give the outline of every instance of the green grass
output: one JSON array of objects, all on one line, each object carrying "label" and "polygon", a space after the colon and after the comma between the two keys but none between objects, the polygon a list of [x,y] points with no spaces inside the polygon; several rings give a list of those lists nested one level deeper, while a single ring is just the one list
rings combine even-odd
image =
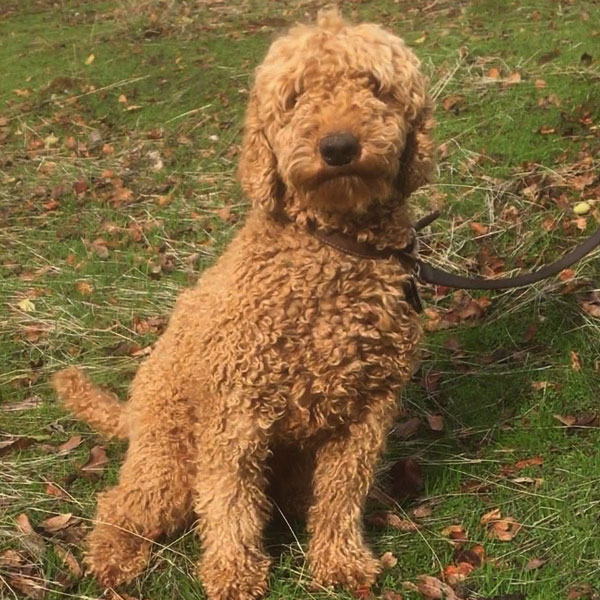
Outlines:
[{"label": "green grass", "polygon": [[[41,2],[29,0],[0,8],[0,145],[0,441],[15,435],[39,437],[38,443],[0,456],[0,588],[6,597],[19,595],[4,551],[16,549],[31,563],[26,574],[47,589],[46,598],[95,597],[101,592],[90,578],[73,578],[55,551],[58,544],[82,558],[77,533],[89,525],[96,492],[115,481],[125,445],[108,443],[109,465],[98,481],[78,476],[98,436],[57,407],[47,381],[52,371],[69,364],[83,364],[98,382],[123,394],[146,350],[156,338],[178,292],[218,257],[248,208],[235,181],[241,126],[252,71],[275,34],[316,7],[236,0],[228,3],[125,2]],[[407,417],[442,414],[446,428],[438,435],[423,425],[415,437],[401,443],[392,434],[379,485],[386,487],[385,468],[402,457],[417,455],[426,473],[425,489],[418,501],[403,501],[394,509],[404,514],[425,502],[433,508],[416,533],[369,527],[369,538],[379,554],[391,550],[399,559],[398,565],[385,573],[375,595],[389,588],[417,598],[401,584],[425,573],[437,576],[452,560],[453,548],[441,532],[448,525],[463,524],[473,542],[483,543],[490,560],[464,583],[476,598],[521,592],[531,599],[566,598],[571,586],[589,584],[599,593],[600,432],[596,428],[571,434],[553,417],[598,410],[600,327],[579,305],[600,275],[593,256],[575,267],[580,286],[570,291],[557,279],[525,291],[496,294],[480,320],[465,320],[439,331],[432,310],[442,317],[461,302],[461,296],[424,294],[430,310],[424,321],[428,329],[421,373],[403,394]],[[400,3],[382,0],[346,5],[346,16],[383,22],[406,39],[420,55],[438,103],[436,137],[443,150],[436,182],[413,198],[417,214],[441,207],[443,212],[426,243],[434,261],[462,271],[478,269],[487,256],[505,258],[507,269],[552,260],[584,235],[573,223],[572,206],[586,196],[596,214],[598,177],[581,191],[574,180],[588,169],[597,174],[600,161],[599,6],[591,0],[565,5],[545,0],[500,4],[490,1]],[[134,596],[160,600],[203,596],[192,569],[200,550],[192,531],[158,546],[150,569],[125,591]],[[352,597],[345,592],[312,591],[302,549],[306,537],[300,524],[292,532],[278,525],[268,532],[269,549],[276,557],[269,598]],[[43,555],[28,555],[16,531],[15,516],[25,512],[36,529],[47,516],[67,511],[83,519],[83,525],[45,537]],[[478,520],[495,506],[524,525],[512,542],[490,541]],[[65,456],[51,452],[45,444],[56,445],[81,434],[84,443]],[[438,389],[427,391],[419,377],[427,373],[442,373]],[[509,467],[531,457],[543,457],[543,464],[510,472]],[[45,493],[47,481],[65,488],[65,499]],[[444,110],[444,99],[463,96],[451,110]],[[533,557],[547,561],[539,569],[525,568]],[[477,236],[470,224],[486,226],[489,233]],[[20,402],[38,404],[26,410],[9,410]],[[517,72],[521,81],[507,86],[504,79]],[[581,371],[573,370],[572,352],[580,357]],[[587,217],[587,232],[597,225],[594,215]],[[525,337],[532,322],[538,327],[534,337]],[[486,484],[477,494],[468,482]],[[543,480],[537,488],[522,477]]]}]

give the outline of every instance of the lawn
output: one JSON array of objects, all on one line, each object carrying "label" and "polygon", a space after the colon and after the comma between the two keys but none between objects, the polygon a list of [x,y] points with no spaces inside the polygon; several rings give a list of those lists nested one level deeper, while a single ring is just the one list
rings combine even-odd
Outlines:
[{"label": "lawn", "polygon": [[[163,329],[177,294],[217,258],[249,209],[235,179],[243,115],[253,71],[274,37],[292,23],[313,18],[319,3],[308,0],[286,3],[251,0],[105,0],[4,0],[0,8],[0,517],[0,598],[99,598],[104,591],[81,572],[82,540],[93,516],[96,492],[115,482],[125,445],[106,441],[59,408],[47,382],[60,367],[77,364],[124,399],[129,381]],[[387,569],[370,597],[390,600],[445,597],[423,588],[423,575],[450,581],[461,599],[600,599],[600,306],[598,252],[557,277],[524,290],[483,294],[424,288],[426,341],[420,370],[402,396],[404,409],[393,432],[367,512],[367,535],[379,555],[389,552]],[[461,273],[495,274],[533,268],[554,259],[595,230],[600,220],[600,4],[596,1],[373,0],[340,3],[348,19],[379,21],[406,39],[421,59],[435,97],[439,158],[435,183],[412,197],[415,215],[443,211],[424,239],[423,250],[433,262]],[[148,571],[113,598],[203,598],[202,587],[193,574],[199,546],[191,530],[157,545]],[[347,592],[311,589],[303,549],[306,537],[301,524],[275,524],[268,532],[268,547],[276,559],[268,598],[352,598]]]}]

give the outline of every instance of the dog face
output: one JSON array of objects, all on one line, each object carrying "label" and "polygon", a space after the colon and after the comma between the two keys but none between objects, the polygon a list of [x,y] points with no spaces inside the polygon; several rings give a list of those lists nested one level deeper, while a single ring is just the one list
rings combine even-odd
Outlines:
[{"label": "dog face", "polygon": [[300,198],[304,206],[334,212],[364,213],[374,204],[402,199],[428,180],[431,168],[432,145],[428,135],[431,124],[431,105],[425,91],[425,79],[420,73],[418,60],[401,39],[372,24],[347,26],[335,10],[320,14],[316,26],[298,26],[272,45],[263,63],[257,71],[248,109],[240,170],[242,185],[254,203],[269,211],[280,208],[284,197]]}]

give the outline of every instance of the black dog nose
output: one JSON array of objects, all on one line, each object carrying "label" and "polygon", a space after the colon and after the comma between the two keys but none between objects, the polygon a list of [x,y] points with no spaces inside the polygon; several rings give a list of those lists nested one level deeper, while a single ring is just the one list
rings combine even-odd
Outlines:
[{"label": "black dog nose", "polygon": [[352,133],[343,132],[327,135],[321,139],[319,145],[319,150],[325,162],[331,166],[341,166],[349,164],[359,154],[360,148],[358,140]]}]

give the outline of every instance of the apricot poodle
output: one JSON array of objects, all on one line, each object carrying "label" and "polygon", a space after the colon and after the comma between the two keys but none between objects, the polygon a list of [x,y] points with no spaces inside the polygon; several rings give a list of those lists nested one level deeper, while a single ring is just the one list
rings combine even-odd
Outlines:
[{"label": "apricot poodle", "polygon": [[321,585],[367,586],[373,584],[381,566],[365,542],[361,520],[366,496],[396,408],[398,392],[411,375],[421,334],[418,316],[404,294],[408,268],[397,260],[359,257],[323,242],[313,231],[330,232],[379,248],[408,246],[412,237],[407,197],[429,179],[432,164],[431,107],[417,58],[398,37],[373,24],[347,25],[336,10],[321,11],[315,26],[296,26],[273,43],[256,75],[248,107],[240,170],[241,184],[254,205],[246,221],[219,261],[179,297],[166,331],[136,375],[126,404],[92,385],[82,372],[72,367],[55,375],[53,385],[67,407],[104,434],[129,439],[129,448],[116,486],[99,495],[95,525],[87,541],[87,566],[101,584],[115,586],[136,577],[146,566],[153,540],[171,534],[195,518],[203,547],[199,572],[210,600],[247,600],[266,592],[270,561],[263,544],[263,532],[274,505],[305,514],[310,538],[307,555],[314,580]]}]

